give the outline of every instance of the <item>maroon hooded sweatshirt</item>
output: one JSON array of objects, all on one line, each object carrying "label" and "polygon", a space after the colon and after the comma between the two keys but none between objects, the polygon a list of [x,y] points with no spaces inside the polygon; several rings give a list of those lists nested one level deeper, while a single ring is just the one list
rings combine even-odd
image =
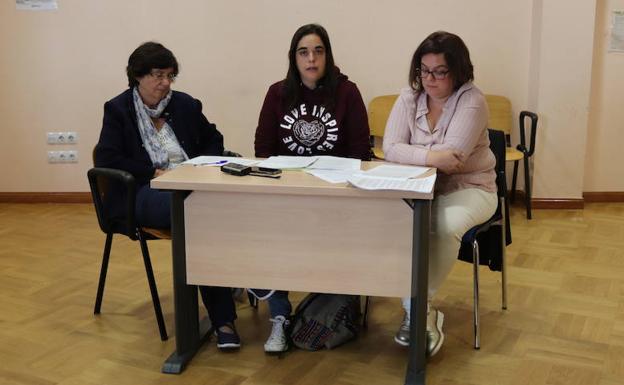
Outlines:
[{"label": "maroon hooded sweatshirt", "polygon": [[328,155],[368,160],[370,156],[369,138],[370,134],[366,109],[357,86],[343,74],[339,74],[339,79],[333,108],[329,107],[324,99],[322,85],[312,90],[301,84],[299,103],[287,111],[283,100],[285,89],[283,80],[270,86],[261,110],[255,136],[255,157],[267,157],[277,155],[305,156],[320,155]]}]

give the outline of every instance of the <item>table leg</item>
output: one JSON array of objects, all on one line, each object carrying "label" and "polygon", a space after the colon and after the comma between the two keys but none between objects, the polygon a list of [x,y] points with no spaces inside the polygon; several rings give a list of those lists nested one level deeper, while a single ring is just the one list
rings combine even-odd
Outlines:
[{"label": "table leg", "polygon": [[425,384],[426,364],[426,331],[428,284],[429,238],[431,201],[419,200],[413,200],[411,205],[413,209],[412,279],[411,292],[411,307],[410,318],[411,322],[410,333],[410,343],[408,357],[408,362],[405,383],[407,385]]},{"label": "table leg", "polygon": [[175,318],[175,330],[176,350],[164,363],[162,367],[162,373],[178,374],[182,372],[187,364],[195,354],[203,342],[208,337],[209,329],[207,325],[202,325],[202,329],[208,329],[200,331],[198,316],[198,304],[197,285],[186,285],[186,262],[184,216],[184,200],[190,193],[186,191],[175,191],[173,194],[171,211],[172,223],[172,251]]}]

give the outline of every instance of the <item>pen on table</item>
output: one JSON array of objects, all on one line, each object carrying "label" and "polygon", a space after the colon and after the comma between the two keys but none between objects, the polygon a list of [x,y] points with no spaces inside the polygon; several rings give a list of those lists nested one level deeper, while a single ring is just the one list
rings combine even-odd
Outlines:
[{"label": "pen on table", "polygon": [[202,163],[195,164],[195,166],[202,166],[213,165],[217,166],[219,165],[223,165],[229,162],[227,161],[229,160],[220,160],[218,161]]}]

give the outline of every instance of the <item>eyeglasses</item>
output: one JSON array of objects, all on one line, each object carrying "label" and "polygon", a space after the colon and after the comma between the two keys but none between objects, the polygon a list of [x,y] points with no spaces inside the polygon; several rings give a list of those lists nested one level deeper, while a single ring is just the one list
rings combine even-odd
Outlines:
[{"label": "eyeglasses", "polygon": [[417,74],[421,79],[425,79],[429,76],[427,75],[432,75],[435,80],[441,80],[445,79],[450,71],[447,69],[442,70],[444,69],[429,70],[424,68],[421,68],[417,70]]},{"label": "eyeglasses", "polygon": [[160,82],[164,80],[166,78],[171,82],[175,82],[176,78],[177,78],[177,74],[173,73],[168,73],[161,71],[152,71],[149,75],[153,77]]},{"label": "eyeglasses", "polygon": [[310,50],[306,48],[301,48],[297,50],[297,55],[298,55],[302,58],[308,58],[310,54],[311,53],[312,53],[314,57],[321,57],[325,55],[325,48],[320,46]]}]

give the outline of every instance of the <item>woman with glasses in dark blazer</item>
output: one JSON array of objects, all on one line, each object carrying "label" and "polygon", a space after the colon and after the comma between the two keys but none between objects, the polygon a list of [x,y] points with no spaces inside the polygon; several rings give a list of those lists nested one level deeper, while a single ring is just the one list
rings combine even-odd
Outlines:
[{"label": "woman with glasses in dark blazer", "polygon": [[[168,229],[171,225],[170,219],[171,193],[150,188],[149,180],[167,172],[186,160],[201,155],[223,155],[223,137],[214,124],[210,123],[203,114],[201,102],[188,94],[172,90],[171,86],[179,72],[178,62],[172,52],[159,43],[147,42],[136,48],[129,58],[127,67],[128,89],[104,104],[103,126],[95,152],[95,166],[125,170],[133,175],[137,184],[135,215],[138,224],[145,227]],[[210,287],[200,287],[201,295],[217,334],[217,346],[222,349],[240,348],[240,340],[234,325],[236,314],[230,288]],[[122,216],[126,209],[123,205],[125,191],[119,186],[111,186],[109,198],[105,203],[108,212]]]}]

